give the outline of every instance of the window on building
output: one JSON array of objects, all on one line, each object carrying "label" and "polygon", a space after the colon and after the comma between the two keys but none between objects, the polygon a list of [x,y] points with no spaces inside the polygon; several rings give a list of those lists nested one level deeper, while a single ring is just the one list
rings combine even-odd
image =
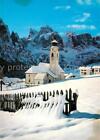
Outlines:
[{"label": "window on building", "polygon": [[29,84],[30,82],[30,77],[29,79]]},{"label": "window on building", "polygon": [[53,42],[52,45],[53,46],[57,46],[59,44],[57,42]]},{"label": "window on building", "polygon": [[52,52],[51,57],[54,57],[54,54]]},{"label": "window on building", "polygon": [[51,83],[51,79],[49,79],[49,83]]},{"label": "window on building", "polygon": [[95,72],[98,72],[98,69],[96,69]]},{"label": "window on building", "polygon": [[88,73],[84,72],[84,76],[85,75]]},{"label": "window on building", "polygon": [[92,67],[92,73],[94,73],[94,69]]},{"label": "window on building", "polygon": [[40,84],[39,80],[38,83],[39,84]]},{"label": "window on building", "polygon": [[84,69],[80,70],[83,72],[86,72],[86,70]]}]

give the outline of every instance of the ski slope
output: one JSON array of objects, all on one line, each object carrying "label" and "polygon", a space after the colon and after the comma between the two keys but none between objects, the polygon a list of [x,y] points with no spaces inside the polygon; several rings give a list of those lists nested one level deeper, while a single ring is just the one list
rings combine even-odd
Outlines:
[{"label": "ski slope", "polygon": [[[24,89],[26,91],[32,91],[37,92],[42,91],[61,90],[61,89],[65,90],[71,88],[72,88],[72,91],[77,91],[79,95],[78,100],[78,111],[73,112],[70,116],[65,116],[59,113],[54,110],[51,113],[55,115],[48,115],[47,113],[41,112],[41,114],[38,114],[38,112],[34,114],[33,113],[31,109],[27,109],[23,111],[19,110],[19,111],[15,113],[11,113],[0,111],[0,140],[14,140],[12,139],[19,140],[48,140],[74,140],[72,139],[79,140],[100,140],[100,88],[100,76],[89,76],[91,77],[86,77],[78,79],[70,80],[68,80],[61,82],[33,87]],[[58,118],[57,115],[61,115]],[[20,89],[20,91],[23,90],[23,89]],[[18,91],[16,90],[16,92],[20,92]],[[5,90],[4,95],[6,92]]]}]

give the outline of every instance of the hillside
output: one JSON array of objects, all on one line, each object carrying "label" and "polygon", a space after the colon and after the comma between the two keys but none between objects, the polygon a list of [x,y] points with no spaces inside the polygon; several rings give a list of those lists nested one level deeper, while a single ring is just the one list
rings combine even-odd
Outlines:
[{"label": "hillside", "polygon": [[[71,87],[73,91],[77,90],[79,95],[78,100],[78,111],[74,112],[69,116],[63,116],[62,114],[60,118],[57,117],[57,114],[50,118],[49,113],[43,120],[42,116],[43,114],[41,111],[41,115],[38,115],[35,119],[35,115],[33,110],[27,109],[23,111],[19,111],[15,113],[11,113],[5,112],[0,111],[0,140],[8,140],[12,139],[21,140],[26,140],[28,139],[33,140],[33,139],[37,140],[41,140],[41,138],[44,140],[52,140],[50,139],[61,140],[72,140],[74,139],[79,140],[99,140],[100,134],[100,86],[98,85],[100,82],[100,76],[95,77],[95,76],[90,77],[80,78],[81,79],[67,80],[67,81],[50,84],[44,85],[39,86],[26,89],[25,88],[25,93],[28,89],[28,93],[30,91],[38,92],[39,91],[47,91],[59,89],[58,90],[64,89],[62,90],[68,89]],[[44,113],[46,110],[46,108],[44,108]],[[24,93],[24,91],[22,88],[20,91],[20,93],[22,89]],[[54,114],[55,110],[53,113]]]}]

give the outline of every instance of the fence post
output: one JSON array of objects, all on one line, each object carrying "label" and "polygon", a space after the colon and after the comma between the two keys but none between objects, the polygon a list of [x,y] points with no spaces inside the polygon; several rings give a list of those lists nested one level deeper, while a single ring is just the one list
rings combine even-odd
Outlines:
[{"label": "fence post", "polygon": [[59,91],[57,89],[56,94],[57,95],[59,95]]},{"label": "fence post", "polygon": [[53,97],[55,97],[55,91],[53,89]]},{"label": "fence post", "polygon": [[70,87],[69,92],[69,101],[73,100],[72,99],[72,91]]},{"label": "fence post", "polygon": [[46,100],[50,99],[49,98],[49,92],[47,90],[47,99]]},{"label": "fence post", "polygon": [[65,102],[64,107],[63,113],[66,115],[70,114],[69,113],[68,108],[68,103],[66,103]]},{"label": "fence post", "polygon": [[61,89],[60,94],[63,95],[63,90],[62,91]]},{"label": "fence post", "polygon": [[68,101],[68,91],[66,90],[65,100]]},{"label": "fence post", "polygon": [[52,92],[50,90],[49,96],[52,96]]},{"label": "fence post", "polygon": [[69,92],[69,100],[68,98],[69,102],[69,114],[72,110],[72,91],[70,87]]},{"label": "fence post", "polygon": [[34,97],[34,92],[32,92],[32,97]]},{"label": "fence post", "polygon": [[29,93],[29,97],[31,98],[31,93]]},{"label": "fence post", "polygon": [[77,100],[78,96],[77,93],[73,93],[73,97],[74,101],[73,100],[74,103],[74,107],[73,105],[74,110],[77,110]]},{"label": "fence post", "polygon": [[43,101],[46,101],[46,92],[44,92],[43,97]]}]

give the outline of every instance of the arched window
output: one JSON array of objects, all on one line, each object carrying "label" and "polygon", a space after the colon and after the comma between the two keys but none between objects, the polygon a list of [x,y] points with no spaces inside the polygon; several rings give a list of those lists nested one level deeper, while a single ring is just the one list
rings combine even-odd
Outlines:
[{"label": "arched window", "polygon": [[52,52],[51,57],[54,57],[54,54]]},{"label": "arched window", "polygon": [[28,78],[29,80],[28,81],[30,84],[30,74],[27,76],[29,76]]},{"label": "arched window", "polygon": [[29,79],[29,84],[30,82],[30,77]]},{"label": "arched window", "polygon": [[49,83],[51,83],[51,79],[49,79]]},{"label": "arched window", "polygon": [[52,46],[57,46],[59,44],[56,42],[52,42]]}]

